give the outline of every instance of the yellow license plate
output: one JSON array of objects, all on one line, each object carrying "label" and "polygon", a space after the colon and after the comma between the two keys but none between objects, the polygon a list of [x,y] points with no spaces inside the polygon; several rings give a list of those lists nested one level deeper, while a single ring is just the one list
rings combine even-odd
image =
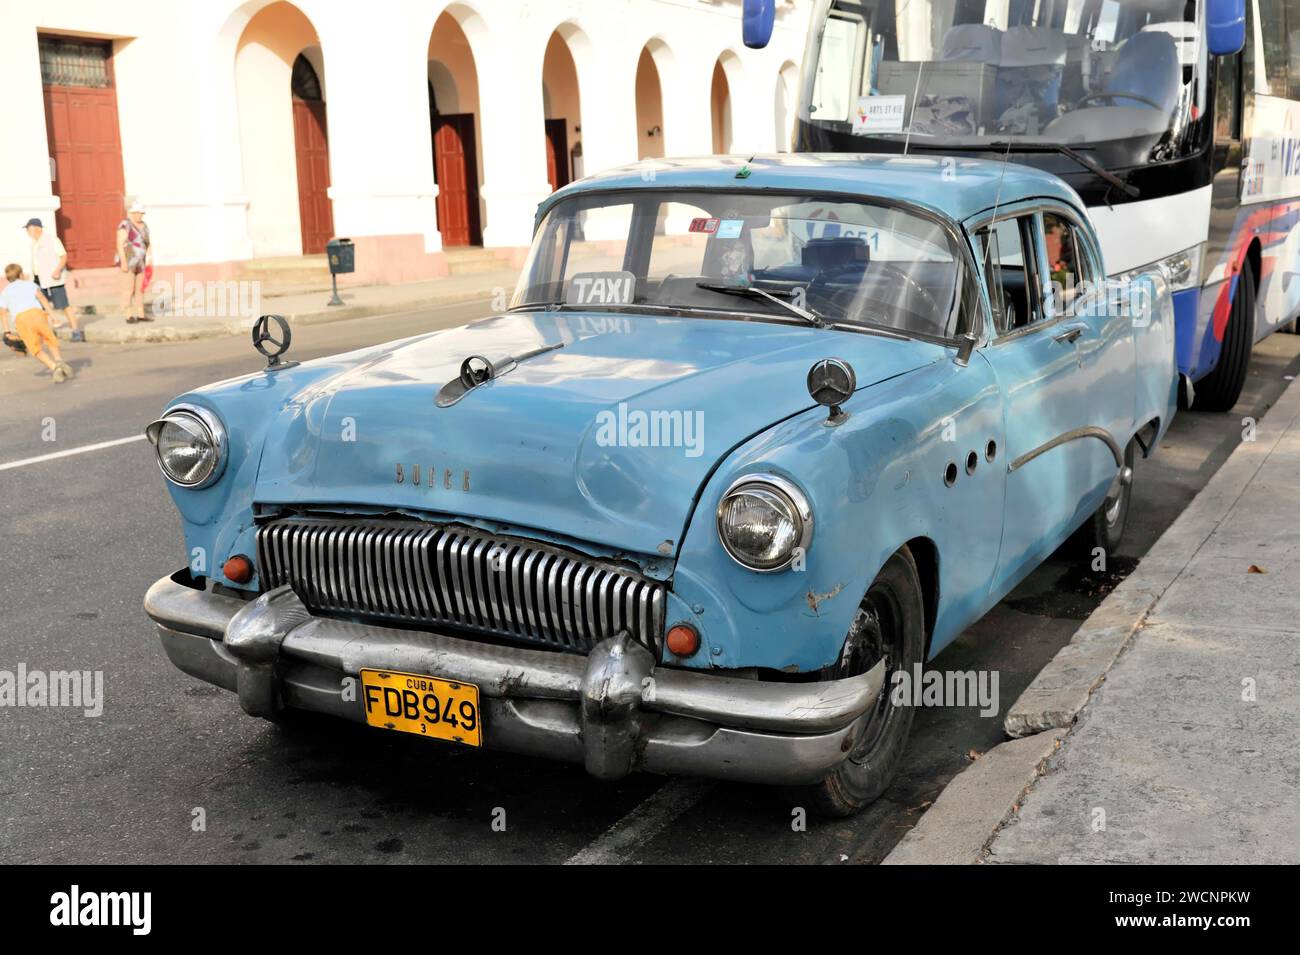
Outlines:
[{"label": "yellow license plate", "polygon": [[403,672],[363,669],[360,673],[362,688],[362,701],[367,723],[372,726],[478,747],[482,745],[478,687],[474,685]]}]

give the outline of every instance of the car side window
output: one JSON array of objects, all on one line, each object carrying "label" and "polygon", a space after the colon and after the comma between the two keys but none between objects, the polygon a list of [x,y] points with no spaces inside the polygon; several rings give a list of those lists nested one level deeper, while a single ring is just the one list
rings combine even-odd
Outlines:
[{"label": "car side window", "polygon": [[996,332],[1001,335],[1026,327],[1043,317],[1041,296],[1035,292],[1038,288],[1034,216],[1028,215],[1001,220],[977,232],[977,245],[987,280]]},{"label": "car side window", "polygon": [[1074,223],[1062,215],[1046,212],[1043,216],[1044,241],[1048,265],[1048,286],[1045,290],[1050,296],[1047,310],[1055,314],[1065,314],[1073,306],[1079,295],[1095,278],[1083,239]]}]

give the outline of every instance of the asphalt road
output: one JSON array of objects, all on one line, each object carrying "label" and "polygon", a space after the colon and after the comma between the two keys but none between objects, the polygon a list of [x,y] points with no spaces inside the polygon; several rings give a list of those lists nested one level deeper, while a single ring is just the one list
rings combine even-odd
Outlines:
[{"label": "asphalt road", "polygon": [[[169,398],[193,386],[255,369],[261,362],[243,338],[162,345],[67,347],[79,378],[55,388],[32,363],[0,352],[0,670],[103,670],[106,704],[97,719],[69,709],[0,708],[0,862],[562,862],[567,860],[653,862],[876,862],[889,852],[954,775],[1002,738],[1001,715],[983,719],[974,708],[919,710],[906,763],[888,794],[855,820],[808,819],[805,831],[795,831],[790,800],[763,788],[638,776],[613,785],[594,781],[579,768],[489,751],[473,751],[324,719],[288,730],[244,716],[233,696],[185,677],[166,661],[140,605],[147,586],[183,563],[179,523],[146,442],[134,441],[16,467],[4,467],[33,457],[138,435]],[[1112,586],[1127,572],[1241,440],[1244,415],[1261,415],[1300,368],[1300,336],[1276,335],[1257,349],[1247,393],[1231,415],[1180,414],[1158,457],[1138,464],[1135,505],[1125,546],[1102,575],[1065,553],[1057,555],[937,659],[943,669],[998,670],[1004,711]],[[294,357],[312,357],[476,318],[487,306],[471,304],[299,329]]]}]

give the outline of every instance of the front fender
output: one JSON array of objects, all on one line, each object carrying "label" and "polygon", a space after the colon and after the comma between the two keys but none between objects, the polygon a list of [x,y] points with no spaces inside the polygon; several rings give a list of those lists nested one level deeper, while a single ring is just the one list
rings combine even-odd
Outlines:
[{"label": "front fender", "polygon": [[273,424],[283,415],[307,417],[312,407],[321,405],[315,383],[337,371],[342,363],[357,360],[358,352],[273,371],[265,370],[208,386],[176,397],[167,407],[183,404],[200,405],[218,416],[227,430],[229,459],[218,482],[201,490],[188,489],[166,482],[168,491],[181,515],[186,549],[186,562],[193,575],[211,577],[228,586],[257,591],[257,577],[244,585],[225,580],[221,568],[227,557],[238,553],[253,557],[255,550],[252,506],[264,444]]},{"label": "front fender", "polygon": [[[938,598],[931,649],[934,653],[986,609],[1000,541],[1006,469],[1002,460],[986,461],[987,443],[1003,447],[1001,399],[990,369],[978,358],[967,367],[943,361],[858,392],[845,406],[851,417],[836,427],[825,426],[827,412],[819,407],[781,423],[734,450],[721,463],[703,489],[685,537],[674,576],[668,623],[689,622],[700,630],[703,649],[690,659],[672,661],[686,666],[759,667],[806,673],[836,662],[856,609],[878,570],[899,547],[916,538],[929,538],[938,553]],[[814,534],[802,567],[769,574],[754,573],[731,560],[718,541],[715,514],[723,492],[740,476],[771,472],[797,483],[807,495],[814,511]],[[943,475],[949,463],[957,464],[959,477],[950,488]],[[978,457],[973,475],[965,470],[970,453]]]}]

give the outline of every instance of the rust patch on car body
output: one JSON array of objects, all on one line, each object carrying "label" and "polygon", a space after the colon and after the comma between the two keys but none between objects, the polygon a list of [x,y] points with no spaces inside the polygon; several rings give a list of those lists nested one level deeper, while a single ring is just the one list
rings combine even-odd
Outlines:
[{"label": "rust patch on car body", "polygon": [[818,615],[820,605],[825,601],[832,599],[842,592],[844,585],[841,583],[836,585],[829,591],[822,593],[818,593],[810,589],[805,596],[805,601],[814,615]]}]

